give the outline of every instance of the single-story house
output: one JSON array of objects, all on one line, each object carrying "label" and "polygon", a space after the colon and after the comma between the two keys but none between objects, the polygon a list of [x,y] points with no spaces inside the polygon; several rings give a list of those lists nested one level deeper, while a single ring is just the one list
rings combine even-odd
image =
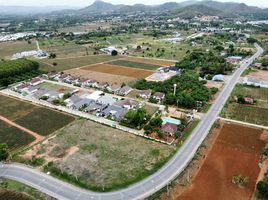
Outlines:
[{"label": "single-story house", "polygon": [[156,92],[153,96],[153,98],[159,102],[162,102],[164,100],[165,96],[165,94],[160,92]]},{"label": "single-story house", "polygon": [[109,95],[107,95],[100,97],[97,101],[97,103],[104,105],[111,105],[115,103],[116,101],[116,99]]},{"label": "single-story house", "polygon": [[86,97],[85,95],[85,98],[95,101],[96,101],[104,95],[105,94],[101,91],[96,91],[92,93],[87,95]]},{"label": "single-story house", "polygon": [[30,85],[34,86],[38,85],[44,81],[40,78],[39,77],[35,77],[37,78],[33,78],[30,82]]},{"label": "single-story house", "polygon": [[112,93],[116,93],[117,92],[121,89],[121,85],[117,84],[111,84],[113,85],[109,85],[107,88],[108,91]]},{"label": "single-story house", "polygon": [[124,108],[121,107],[116,105],[113,105],[108,107],[104,110],[103,110],[101,114],[105,117],[110,117],[115,120],[120,121],[128,111],[128,109]]},{"label": "single-story house", "polygon": [[115,105],[123,108],[132,109],[138,109],[140,107],[140,103],[138,101],[130,99],[124,99],[126,100],[121,100],[116,102],[116,103],[113,104]]},{"label": "single-story house", "polygon": [[133,89],[132,88],[128,86],[125,86],[120,89],[119,90],[117,93],[119,95],[125,96],[129,94]]},{"label": "single-story house", "polygon": [[38,91],[39,88],[37,86],[33,86],[32,85],[28,86],[27,88],[25,88],[24,92],[29,93],[27,94],[32,94]]},{"label": "single-story house", "polygon": [[73,104],[71,107],[73,109],[79,110],[80,108],[86,105],[87,106],[91,104],[92,102],[92,100],[88,99],[81,99],[81,100]]},{"label": "single-story house", "polygon": [[95,112],[102,112],[106,107],[107,109],[107,105],[103,105],[95,102],[93,102],[87,106],[84,111],[88,113]]},{"label": "single-story house", "polygon": [[23,83],[14,87],[14,90],[21,93],[25,92],[30,85],[29,83]]},{"label": "single-story house", "polygon": [[144,99],[149,99],[151,96],[151,90],[142,90],[141,92],[140,90],[139,97],[140,97]]},{"label": "single-story house", "polygon": [[97,84],[96,88],[103,90],[107,88],[109,85],[107,82],[101,82]]},{"label": "single-story house", "polygon": [[163,125],[161,130],[165,133],[167,134],[174,135],[177,131],[178,130],[178,126],[175,124],[167,122],[168,123],[166,123]]},{"label": "single-story house", "polygon": [[240,62],[243,58],[244,57],[238,56],[231,56],[227,58],[226,57],[227,62],[232,63],[236,63]]}]

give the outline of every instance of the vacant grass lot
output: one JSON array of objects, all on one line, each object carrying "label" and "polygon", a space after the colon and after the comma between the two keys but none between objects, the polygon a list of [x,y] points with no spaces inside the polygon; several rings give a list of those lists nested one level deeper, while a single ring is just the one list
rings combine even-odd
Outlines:
[{"label": "vacant grass lot", "polygon": [[12,121],[16,122],[18,124],[38,133],[43,136],[48,135],[68,124],[75,119],[74,117],[49,109],[41,107],[25,102],[12,98],[0,95],[0,101],[1,105],[0,110],[0,115],[7,118]]},{"label": "vacant grass lot", "polygon": [[6,143],[9,147],[12,150],[25,146],[29,144],[35,140],[35,138],[29,134],[24,132],[19,129],[18,129],[15,127],[11,126],[8,124],[2,121],[0,121],[0,142],[2,143]]},{"label": "vacant grass lot", "polygon": [[48,82],[44,82],[38,85],[38,87],[42,89],[56,90],[57,91],[65,93],[73,91],[73,89],[69,87],[65,87],[61,85],[55,83],[55,84]]},{"label": "vacant grass lot", "polygon": [[[44,59],[39,62],[43,63],[40,67],[41,70],[46,71],[58,71],[58,72],[70,69],[81,67],[93,64],[105,62],[116,59],[117,59],[121,58],[119,56],[115,57],[108,55],[96,55],[94,56],[86,56],[78,57],[64,58],[48,59]],[[57,63],[57,67],[52,65],[54,62]]]},{"label": "vacant grass lot", "polygon": [[125,60],[117,60],[115,61],[109,62],[109,64],[123,66],[127,67],[136,68],[151,70],[155,70],[163,66],[151,64],[148,63],[136,62]]},{"label": "vacant grass lot", "polygon": [[29,43],[25,41],[15,41],[17,42],[13,42],[1,43],[0,48],[0,58],[11,57],[12,57],[13,54],[18,53],[24,51],[36,50],[36,46],[35,42],[30,43],[32,44],[27,44]]},{"label": "vacant grass lot", "polygon": [[47,143],[43,144],[44,153],[46,160],[52,160],[48,156],[53,157],[55,161],[52,166],[46,169],[54,175],[62,178],[85,188],[98,191],[107,191],[121,188],[138,181],[153,173],[166,162],[168,158],[172,155],[174,151],[173,147],[140,138],[119,130],[108,127],[86,120],[78,120],[58,132],[57,136]]}]

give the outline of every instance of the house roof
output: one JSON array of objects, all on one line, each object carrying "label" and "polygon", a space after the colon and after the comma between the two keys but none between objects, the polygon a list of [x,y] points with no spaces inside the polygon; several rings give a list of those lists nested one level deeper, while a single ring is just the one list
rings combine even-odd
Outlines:
[{"label": "house roof", "polygon": [[102,104],[109,105],[111,105],[115,103],[116,101],[113,97],[109,95],[106,95],[101,97],[96,101]]},{"label": "house roof", "polygon": [[126,86],[122,87],[119,91],[119,93],[123,93],[124,94],[129,92],[133,89],[132,88],[128,86]]},{"label": "house roof", "polygon": [[139,104],[139,102],[131,99],[124,99],[126,100],[117,101],[114,105],[122,107],[127,106],[133,107],[137,107]]},{"label": "house roof", "polygon": [[179,127],[175,124],[173,124],[168,122],[162,126],[162,131],[166,133],[175,134],[177,132],[178,128]]},{"label": "house roof", "polygon": [[157,98],[164,98],[165,96],[165,94],[160,92],[156,92],[153,96]]},{"label": "house roof", "polygon": [[151,94],[151,90],[142,90],[141,92],[140,90],[140,95],[150,96]]},{"label": "house roof", "polygon": [[119,106],[114,105],[107,107],[103,112],[103,113],[105,116],[109,116],[111,115],[116,119],[118,120],[123,118],[123,116],[129,111],[125,108],[123,108]]}]

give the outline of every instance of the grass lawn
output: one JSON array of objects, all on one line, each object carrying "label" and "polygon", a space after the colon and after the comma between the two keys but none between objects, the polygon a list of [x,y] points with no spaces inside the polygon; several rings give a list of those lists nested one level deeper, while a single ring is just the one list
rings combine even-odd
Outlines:
[{"label": "grass lawn", "polygon": [[146,104],[144,107],[146,111],[147,114],[151,116],[159,110],[160,109],[156,106],[154,106]]},{"label": "grass lawn", "polygon": [[10,120],[15,122],[22,126],[23,126],[42,135],[48,135],[68,124],[76,118],[69,115],[65,114],[49,109],[41,107],[22,101],[12,98],[0,95],[0,101],[1,105],[0,110],[0,115],[9,119]]},{"label": "grass lawn", "polygon": [[[100,191],[109,191],[118,189],[134,183],[143,179],[153,173],[165,163],[175,151],[173,147],[141,138],[116,129],[105,126],[86,120],[81,119],[74,122],[58,132],[56,137],[49,141],[49,143],[42,146],[45,150],[44,157],[48,160],[47,156],[60,158],[45,169],[50,171],[53,175],[77,185],[91,190]],[[65,172],[62,175],[61,171]]]},{"label": "grass lawn", "polygon": [[21,147],[25,146],[29,144],[35,140],[35,138],[27,133],[26,133],[15,127],[11,126],[8,124],[2,121],[0,121],[0,142],[2,143],[6,143],[9,147],[12,150],[17,149]]},{"label": "grass lawn", "polygon": [[134,68],[144,69],[151,70],[155,70],[163,66],[150,64],[140,62],[136,62],[124,60],[118,60],[116,61],[109,62],[109,64],[122,66]]},{"label": "grass lawn", "polygon": [[[56,71],[58,72],[70,69],[81,67],[93,64],[104,62],[120,58],[119,56],[115,57],[108,55],[97,55],[93,56],[88,56],[78,57],[66,58],[46,59],[39,61],[41,63],[40,68],[40,70],[47,71],[47,72],[52,71]],[[57,66],[53,66],[52,63],[55,63],[53,62],[57,63]]]}]

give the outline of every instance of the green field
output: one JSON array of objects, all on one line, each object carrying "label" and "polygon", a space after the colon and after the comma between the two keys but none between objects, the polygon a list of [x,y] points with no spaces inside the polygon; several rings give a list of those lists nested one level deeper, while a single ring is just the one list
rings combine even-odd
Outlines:
[{"label": "green field", "polygon": [[[47,72],[52,71],[58,71],[58,72],[70,69],[81,67],[93,64],[110,61],[111,60],[117,59],[121,58],[119,56],[115,57],[108,55],[96,55],[94,56],[88,56],[76,57],[60,59],[42,59],[44,60],[40,61],[41,65],[40,66],[40,70],[47,71]],[[57,67],[52,65],[54,62],[57,63]]]},{"label": "green field", "polygon": [[11,126],[8,124],[2,121],[0,121],[0,142],[2,143],[6,143],[11,150],[19,148],[25,146],[29,144],[35,140],[35,138],[27,133],[26,133],[15,127]]},{"label": "green field", "polygon": [[0,95],[0,101],[1,105],[0,110],[0,115],[9,119],[29,129],[36,132],[41,135],[45,136],[50,134],[68,124],[75,119],[74,117],[49,109],[41,107],[15,99]]},{"label": "green field", "polygon": [[151,70],[155,70],[161,67],[162,67],[162,66],[150,64],[138,62],[129,61],[125,60],[117,60],[115,61],[109,62],[108,64],[116,65],[121,66],[129,67],[134,68],[144,69]]}]

